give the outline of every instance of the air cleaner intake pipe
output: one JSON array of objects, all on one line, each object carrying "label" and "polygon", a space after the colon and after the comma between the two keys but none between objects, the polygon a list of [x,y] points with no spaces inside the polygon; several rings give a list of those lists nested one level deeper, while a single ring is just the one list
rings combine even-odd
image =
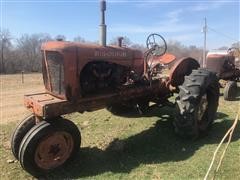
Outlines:
[{"label": "air cleaner intake pipe", "polygon": [[106,46],[106,35],[107,27],[105,23],[105,16],[106,6],[106,2],[105,0],[101,0],[100,3],[101,17],[100,32],[100,39],[99,41],[101,46]]}]

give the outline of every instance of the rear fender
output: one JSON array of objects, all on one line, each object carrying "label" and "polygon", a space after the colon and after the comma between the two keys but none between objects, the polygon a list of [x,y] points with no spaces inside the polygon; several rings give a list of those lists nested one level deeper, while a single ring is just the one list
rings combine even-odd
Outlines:
[{"label": "rear fender", "polygon": [[168,82],[171,86],[176,87],[182,84],[183,84],[185,76],[191,74],[191,73],[193,69],[197,69],[201,66],[200,65],[196,59],[189,57],[185,57],[178,60],[177,60],[175,64],[174,64],[170,70],[170,75],[169,82]]},{"label": "rear fender", "polygon": [[168,65],[174,61],[175,61],[176,57],[173,55],[169,53],[165,53],[164,55],[160,56],[153,56],[151,60],[152,61],[147,62],[149,63],[147,64],[153,68],[160,64],[163,65]]}]

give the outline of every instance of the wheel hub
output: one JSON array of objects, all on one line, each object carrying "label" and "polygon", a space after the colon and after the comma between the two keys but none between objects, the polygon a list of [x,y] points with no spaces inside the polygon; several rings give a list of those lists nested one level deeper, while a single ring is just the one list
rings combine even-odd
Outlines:
[{"label": "wheel hub", "polygon": [[72,136],[69,133],[61,131],[59,132],[55,132],[42,139],[38,145],[35,152],[35,161],[38,166],[44,169],[51,169],[59,166],[63,164],[69,157],[70,156],[73,149],[73,145],[74,145]]},{"label": "wheel hub", "polygon": [[59,144],[54,144],[53,146],[52,144],[49,151],[48,154],[56,155],[60,150]]}]

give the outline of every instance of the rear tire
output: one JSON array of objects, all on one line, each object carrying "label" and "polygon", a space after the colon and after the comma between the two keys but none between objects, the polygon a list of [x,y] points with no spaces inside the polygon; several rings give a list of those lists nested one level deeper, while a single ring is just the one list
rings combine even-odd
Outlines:
[{"label": "rear tire", "polygon": [[177,109],[177,113],[174,122],[175,130],[176,134],[182,137],[187,138],[195,139],[199,136],[205,135],[207,131],[211,126],[214,120],[215,115],[217,110],[219,97],[219,85],[218,80],[215,74],[204,69],[199,69],[197,70],[193,70],[189,76],[185,76],[184,82],[179,88],[179,95],[176,100]]},{"label": "rear tire", "polygon": [[62,118],[60,118],[55,120],[47,122],[46,121],[42,121],[34,126],[25,136],[21,143],[19,151],[19,158],[21,165],[26,171],[34,176],[39,176],[47,173],[63,165],[68,161],[76,154],[80,147],[81,140],[81,136],[79,131],[76,125],[72,122]]},{"label": "rear tire", "polygon": [[27,117],[18,124],[13,133],[11,139],[11,149],[14,156],[18,161],[18,156],[20,144],[21,144],[22,140],[27,133],[35,124],[35,117],[32,113],[31,115]]},{"label": "rear tire", "polygon": [[235,99],[237,95],[237,83],[234,81],[228,81],[224,89],[224,100],[228,100],[230,101]]}]

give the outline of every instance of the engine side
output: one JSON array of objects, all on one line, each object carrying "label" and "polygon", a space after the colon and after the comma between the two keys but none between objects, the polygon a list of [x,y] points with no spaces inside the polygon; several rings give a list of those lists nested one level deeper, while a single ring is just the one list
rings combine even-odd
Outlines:
[{"label": "engine side", "polygon": [[59,42],[50,42],[46,43],[42,46],[43,56],[43,71],[44,83],[47,91],[56,96],[61,98],[70,100],[89,95],[109,93],[114,92],[120,86],[140,78],[143,72],[143,55],[141,51],[120,47],[103,47],[98,45],[94,45],[65,42]]},{"label": "engine side", "polygon": [[130,72],[131,72],[131,68],[130,67],[104,61],[92,61],[87,64],[82,70],[80,74],[80,79],[81,93],[82,95],[99,94],[114,91],[120,86],[126,83],[129,78]]}]

